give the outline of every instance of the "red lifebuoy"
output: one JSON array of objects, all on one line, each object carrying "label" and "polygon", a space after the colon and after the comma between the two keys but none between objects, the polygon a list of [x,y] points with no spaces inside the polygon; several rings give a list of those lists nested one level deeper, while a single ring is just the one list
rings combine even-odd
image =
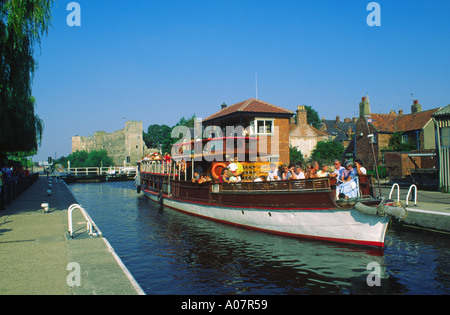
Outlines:
[{"label": "red lifebuoy", "polygon": [[227,168],[227,164],[222,162],[219,162],[214,164],[211,171],[212,175],[215,179],[218,179],[221,174],[223,168]]}]

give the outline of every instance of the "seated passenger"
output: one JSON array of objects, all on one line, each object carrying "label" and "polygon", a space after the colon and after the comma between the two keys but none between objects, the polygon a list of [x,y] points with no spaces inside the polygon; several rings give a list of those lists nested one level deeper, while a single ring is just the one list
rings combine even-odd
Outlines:
[{"label": "seated passenger", "polygon": [[270,165],[270,171],[268,173],[267,177],[267,181],[275,181],[280,180],[280,175],[275,163],[272,162]]},{"label": "seated passenger", "polygon": [[307,179],[311,179],[318,178],[317,171],[318,170],[318,166],[317,162],[312,162],[305,177]]},{"label": "seated passenger", "polygon": [[366,175],[367,173],[366,167],[365,169],[363,166],[363,162],[359,159],[358,159],[356,160],[355,161],[357,174],[360,175]]},{"label": "seated passenger", "polygon": [[300,165],[296,165],[295,170],[296,178],[299,179],[305,179],[305,174],[301,166]]},{"label": "seated passenger", "polygon": [[198,172],[196,171],[195,170],[193,175],[192,182],[193,183],[198,182],[198,181],[200,178],[200,176]]},{"label": "seated passenger", "polygon": [[356,177],[356,171],[353,167],[353,163],[351,162],[347,162],[345,170],[342,171],[342,173],[341,177],[342,183],[339,187],[339,192],[345,194],[345,196],[349,198],[353,198],[357,197],[358,193],[358,189],[357,184],[355,179]]},{"label": "seated passenger", "polygon": [[287,173],[289,172],[289,167],[287,166],[283,166],[281,167],[280,165],[280,171],[282,180],[286,180]]},{"label": "seated passenger", "polygon": [[218,183],[228,183],[228,170],[225,168],[223,168],[221,172],[221,174],[218,178]]},{"label": "seated passenger", "polygon": [[228,183],[235,183],[240,181],[240,176],[239,179],[230,171],[228,171]]},{"label": "seated passenger", "polygon": [[293,180],[297,179],[295,172],[295,166],[291,164],[292,165],[289,165],[288,171],[286,175],[286,180]]},{"label": "seated passenger", "polygon": [[324,164],[323,166],[322,164],[322,168],[321,170],[317,172],[318,177],[328,177],[329,175],[328,169],[328,165]]}]

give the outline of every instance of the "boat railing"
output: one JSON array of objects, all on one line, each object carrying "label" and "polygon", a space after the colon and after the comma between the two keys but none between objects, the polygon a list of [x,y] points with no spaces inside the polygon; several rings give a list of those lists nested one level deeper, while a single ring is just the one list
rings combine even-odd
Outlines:
[{"label": "boat railing", "polygon": [[316,179],[302,179],[298,180],[276,181],[254,182],[223,183],[217,184],[213,184],[212,192],[242,192],[249,191],[247,192],[278,191],[282,192],[301,191],[331,191],[330,181],[326,178],[318,178]]}]

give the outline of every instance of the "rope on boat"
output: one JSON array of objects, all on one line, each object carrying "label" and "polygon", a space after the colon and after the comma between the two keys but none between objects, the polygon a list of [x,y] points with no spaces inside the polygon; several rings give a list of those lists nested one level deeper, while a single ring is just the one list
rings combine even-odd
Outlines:
[{"label": "rope on boat", "polygon": [[380,203],[377,207],[373,207],[367,206],[359,202],[355,204],[354,208],[362,213],[370,215],[377,215],[381,217],[389,215],[394,217],[400,221],[404,219],[407,215],[407,212],[405,208],[397,203],[395,204],[388,204]]}]

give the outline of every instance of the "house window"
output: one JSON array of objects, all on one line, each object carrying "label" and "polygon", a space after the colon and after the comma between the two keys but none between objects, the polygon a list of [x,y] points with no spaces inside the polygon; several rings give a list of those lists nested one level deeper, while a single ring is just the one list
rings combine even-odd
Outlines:
[{"label": "house window", "polygon": [[445,128],[441,128],[441,146],[444,147],[450,147],[450,127],[443,127]]},{"label": "house window", "polygon": [[408,135],[407,134],[403,134],[402,136],[402,140],[401,143],[403,144],[407,144],[408,142]]},{"label": "house window", "polygon": [[272,135],[273,133],[273,129],[274,121],[273,119],[255,118],[254,120],[250,122],[250,129],[253,134],[266,135]]}]

